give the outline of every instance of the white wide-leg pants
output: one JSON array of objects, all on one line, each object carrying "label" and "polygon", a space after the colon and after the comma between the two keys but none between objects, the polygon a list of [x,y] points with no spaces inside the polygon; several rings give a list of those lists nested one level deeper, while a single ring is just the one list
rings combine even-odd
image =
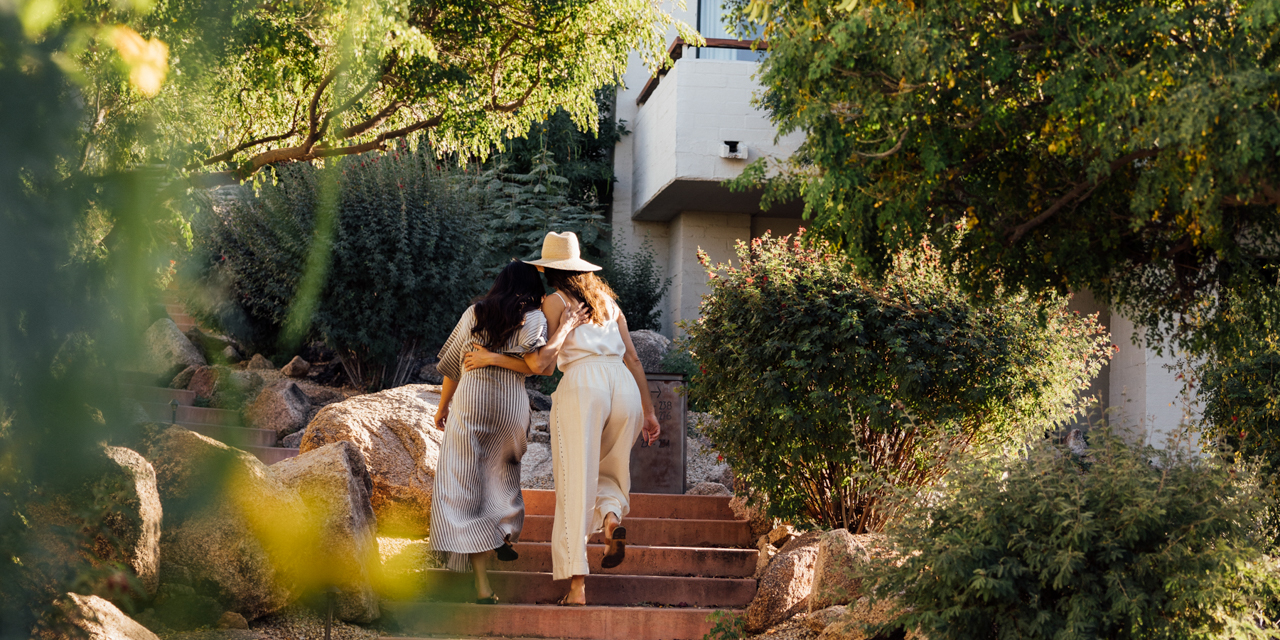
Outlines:
[{"label": "white wide-leg pants", "polygon": [[591,356],[571,363],[554,393],[550,421],[550,433],[556,501],[552,540],[553,580],[588,574],[587,537],[602,530],[605,516],[611,512],[622,518],[629,512],[630,462],[631,449],[643,422],[641,398],[634,378],[618,356]]}]

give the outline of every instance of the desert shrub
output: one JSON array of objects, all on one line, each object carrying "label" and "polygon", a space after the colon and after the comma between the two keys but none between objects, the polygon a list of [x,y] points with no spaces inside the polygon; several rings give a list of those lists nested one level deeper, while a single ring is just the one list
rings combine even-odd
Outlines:
[{"label": "desert shrub", "polygon": [[489,255],[486,260],[489,270],[495,273],[513,259],[527,260],[539,258],[543,239],[547,233],[571,231],[577,234],[585,258],[599,260],[609,252],[609,223],[594,201],[583,202],[571,197],[569,180],[557,174],[557,165],[550,150],[544,149],[532,158],[532,165],[528,173],[515,173],[502,166],[490,169],[482,175],[473,189],[476,196],[481,202]]},{"label": "desert shrub", "polygon": [[1037,300],[1010,294],[982,307],[961,292],[929,246],[899,258],[882,284],[859,278],[825,244],[806,249],[800,238],[766,236],[738,246],[739,266],[710,265],[711,291],[702,301],[700,319],[684,324],[699,371],[697,392],[720,422],[708,434],[745,483],[766,493],[773,515],[858,532],[880,528],[893,514],[890,487],[926,487],[945,472],[945,462],[955,450],[1027,441],[1069,417],[1078,404],[1076,396],[1106,361],[1108,339],[1095,321],[1066,313],[1064,299]]},{"label": "desert shrub", "polygon": [[877,594],[897,594],[902,612],[892,626],[920,630],[931,640],[991,638],[1047,639],[1213,639],[1274,637],[1265,611],[1278,586],[1275,561],[1266,554],[1268,533],[1258,526],[1269,506],[1252,471],[1246,466],[1199,457],[1184,450],[1129,446],[1105,429],[1092,430],[1088,448],[1078,454],[1048,440],[1002,459],[958,467],[942,482],[931,504],[923,504],[890,528],[890,540],[906,560],[898,567],[890,560],[875,568]]},{"label": "desert shrub", "polygon": [[[294,343],[318,333],[337,353],[350,380],[359,387],[393,386],[405,382],[417,350],[441,345],[472,297],[484,287],[482,231],[470,205],[469,186],[453,171],[438,168],[429,151],[401,147],[395,151],[342,158],[328,171],[303,162],[278,167],[274,178],[241,193],[205,199],[196,223],[206,268],[200,279],[218,295],[203,297],[231,302],[219,315],[220,325],[254,345],[279,344],[291,313],[297,316],[309,260],[321,242],[332,252],[326,265],[321,260],[315,305],[302,321],[312,329],[290,337]],[[323,234],[325,188],[337,188],[331,234]],[[324,186],[329,176],[337,180],[334,187]]]},{"label": "desert shrub", "polygon": [[660,304],[670,285],[671,278],[662,278],[662,269],[657,263],[650,242],[646,240],[639,249],[633,252],[613,251],[602,264],[601,275],[618,296],[617,302],[626,318],[630,330],[646,330],[661,331],[661,311]]}]

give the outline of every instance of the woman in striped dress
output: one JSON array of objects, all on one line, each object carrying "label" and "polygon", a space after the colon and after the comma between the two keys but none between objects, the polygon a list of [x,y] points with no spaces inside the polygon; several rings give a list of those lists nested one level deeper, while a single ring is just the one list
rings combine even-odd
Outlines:
[{"label": "woman in striped dress", "polygon": [[526,437],[530,422],[530,409],[523,374],[495,367],[464,371],[463,357],[477,345],[522,358],[533,372],[554,369],[554,361],[566,336],[583,318],[570,312],[557,317],[557,330],[548,336],[546,317],[540,309],[544,291],[537,270],[526,264],[514,261],[501,271],[490,291],[465,311],[439,355],[438,370],[445,376],[435,424],[444,434],[436,470],[429,539],[432,549],[446,557],[446,566],[455,571],[474,569],[477,604],[497,603],[486,572],[490,555],[509,561],[518,557],[510,543],[518,541],[525,513],[520,485],[520,461],[526,449]]}]

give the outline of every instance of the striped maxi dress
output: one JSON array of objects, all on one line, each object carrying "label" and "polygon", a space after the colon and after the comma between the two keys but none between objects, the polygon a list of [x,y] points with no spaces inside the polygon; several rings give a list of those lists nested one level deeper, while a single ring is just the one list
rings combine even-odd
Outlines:
[{"label": "striped maxi dress", "polygon": [[[436,472],[431,513],[430,546],[452,571],[471,571],[469,555],[499,548],[508,536],[513,543],[519,539],[524,519],[524,505],[520,487],[521,459],[526,450],[531,416],[524,375],[494,366],[463,372],[463,357],[476,341],[471,331],[475,324],[474,307],[468,307],[439,354],[439,372],[459,382],[446,421]],[[523,324],[499,351],[519,357],[540,348],[547,341],[547,321],[541,310],[527,312]]]}]

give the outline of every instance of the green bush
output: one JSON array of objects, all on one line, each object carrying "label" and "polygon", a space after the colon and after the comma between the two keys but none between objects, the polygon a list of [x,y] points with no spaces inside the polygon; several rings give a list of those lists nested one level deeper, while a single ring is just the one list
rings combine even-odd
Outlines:
[{"label": "green bush", "polygon": [[483,174],[473,191],[481,201],[489,252],[486,265],[495,273],[513,259],[535,259],[539,257],[543,240],[547,233],[571,231],[578,235],[585,258],[600,260],[609,252],[609,224],[594,202],[581,203],[570,198],[570,181],[556,173],[557,165],[550,151],[545,148],[534,157],[529,173],[511,173],[504,167],[493,168]]},{"label": "green bush", "polygon": [[[218,325],[263,350],[290,337],[294,343],[310,335],[282,335],[292,313],[296,316],[309,260],[319,244],[329,244],[331,252],[313,307],[302,307],[303,320],[337,352],[352,384],[365,388],[403,384],[417,351],[442,344],[472,297],[484,287],[482,229],[472,210],[467,181],[450,171],[439,169],[429,151],[400,148],[395,151],[342,158],[330,172],[302,162],[278,167],[275,178],[235,197],[205,198],[195,224],[206,268],[199,278],[215,295],[197,296],[194,300],[224,300],[222,309],[196,304],[198,314],[217,315]],[[323,234],[325,188],[336,188],[336,208],[330,235]],[[324,186],[329,177],[337,178],[335,187]]]},{"label": "green bush", "polygon": [[1206,434],[1249,456],[1260,456],[1272,475],[1280,471],[1280,288],[1274,281],[1225,292],[1224,310],[1216,320],[1213,342],[1198,351],[1203,360],[1197,371],[1206,422]]},{"label": "green bush", "polygon": [[961,292],[929,246],[897,259],[885,282],[877,284],[858,277],[825,244],[806,249],[800,238],[766,236],[738,246],[739,266],[710,266],[711,293],[703,298],[700,319],[683,325],[699,368],[698,395],[720,421],[708,434],[745,484],[765,493],[774,516],[858,532],[878,529],[893,515],[890,487],[926,487],[945,472],[945,462],[955,450],[1025,442],[1067,419],[1079,404],[1076,396],[1106,361],[1108,338],[1095,321],[1066,313],[1064,299],[1037,300],[1007,294],[989,306],[978,306]]},{"label": "green bush", "polygon": [[878,576],[876,594],[896,594],[902,612],[890,626],[921,630],[930,640],[1000,638],[1060,640],[1225,639],[1276,637],[1265,610],[1277,592],[1276,562],[1264,552],[1270,536],[1258,525],[1269,508],[1250,469],[1180,451],[1128,446],[1104,428],[1091,432],[1089,448],[1080,455],[1047,441],[993,463],[956,467],[939,488],[932,504],[922,506],[891,528],[890,539],[905,563],[883,562],[871,573]]},{"label": "green bush", "polygon": [[647,330],[660,331],[662,310],[659,306],[671,283],[671,278],[662,279],[662,269],[657,263],[650,243],[647,239],[637,251],[629,253],[618,251],[611,253],[602,266],[601,276],[611,287],[618,296],[617,303],[627,319],[629,330]]}]

